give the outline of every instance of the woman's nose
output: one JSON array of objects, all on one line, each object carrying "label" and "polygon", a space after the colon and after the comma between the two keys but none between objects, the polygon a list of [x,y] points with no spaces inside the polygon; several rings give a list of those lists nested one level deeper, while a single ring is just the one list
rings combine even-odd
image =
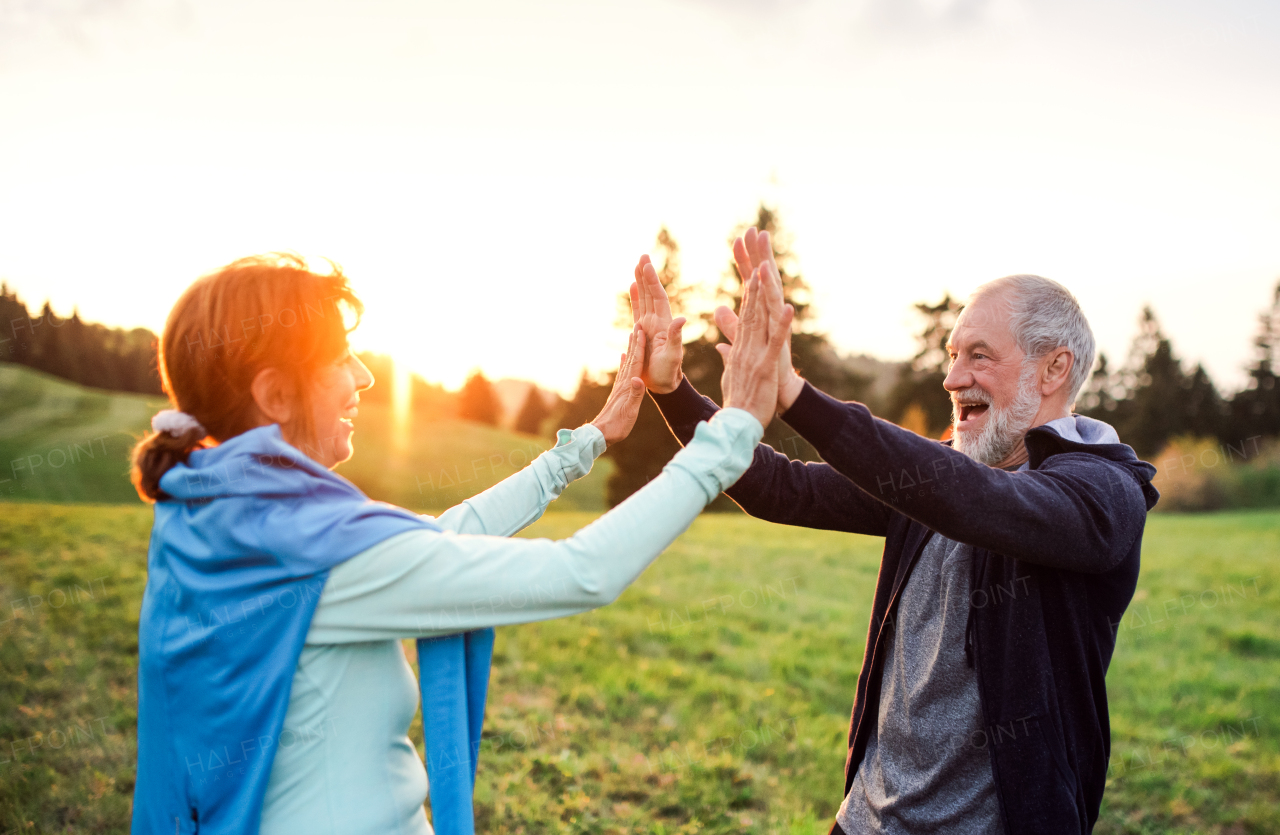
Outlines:
[{"label": "woman's nose", "polygon": [[352,359],[354,366],[354,379],[357,390],[362,391],[371,388],[376,380],[371,372],[358,357],[353,355]]}]

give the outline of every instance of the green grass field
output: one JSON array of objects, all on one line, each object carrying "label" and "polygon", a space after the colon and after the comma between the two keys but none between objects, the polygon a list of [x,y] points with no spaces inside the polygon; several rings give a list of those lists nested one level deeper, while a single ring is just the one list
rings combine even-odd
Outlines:
[{"label": "green grass field", "polygon": [[[581,617],[500,630],[477,795],[480,831],[491,833],[813,833],[824,832],[839,801],[846,726],[878,562],[877,539],[777,527],[741,516],[705,515],[615,605]],[[1138,596],[1122,626],[1109,680],[1114,751],[1099,833],[1263,833],[1280,831],[1280,595],[1280,512],[1152,517]],[[136,632],[150,514],[145,507],[24,504],[0,506],[0,833],[125,832],[133,777]],[[586,523],[593,515],[565,513],[545,517],[529,533],[560,538]]]}]

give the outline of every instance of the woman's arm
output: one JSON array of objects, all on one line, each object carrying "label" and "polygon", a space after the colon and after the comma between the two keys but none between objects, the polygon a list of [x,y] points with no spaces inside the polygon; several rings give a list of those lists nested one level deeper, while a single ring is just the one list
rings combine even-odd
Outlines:
[{"label": "woman's arm", "polygon": [[335,644],[447,634],[478,628],[535,621],[579,613],[612,602],[693,521],[705,505],[746,471],[763,430],[759,421],[746,411],[729,407],[698,428],[691,443],[678,453],[659,476],[627,500],[567,540],[519,539],[424,531],[401,534],[333,568],[310,626],[308,644]]},{"label": "woman's arm", "polygon": [[511,536],[539,519],[549,503],[558,498],[568,484],[590,472],[593,462],[606,448],[604,435],[595,425],[587,424],[575,430],[560,429],[556,446],[540,455],[528,466],[485,491],[451,508],[434,521],[446,530],[462,534]]}]

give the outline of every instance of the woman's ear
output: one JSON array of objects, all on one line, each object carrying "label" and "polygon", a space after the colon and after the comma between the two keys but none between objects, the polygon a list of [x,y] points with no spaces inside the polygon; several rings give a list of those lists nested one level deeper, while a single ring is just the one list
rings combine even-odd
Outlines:
[{"label": "woman's ear", "polygon": [[292,381],[278,368],[270,367],[260,370],[255,376],[251,385],[251,393],[260,414],[264,416],[268,422],[286,425],[292,420],[295,400]]}]

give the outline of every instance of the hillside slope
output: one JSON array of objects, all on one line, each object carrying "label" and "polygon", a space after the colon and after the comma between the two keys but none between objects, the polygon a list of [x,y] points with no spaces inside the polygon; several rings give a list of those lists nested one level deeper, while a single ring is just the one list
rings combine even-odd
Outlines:
[{"label": "hillside slope", "polygon": [[[129,503],[138,501],[128,478],[129,451],[148,426],[151,415],[167,405],[164,398],[99,390],[80,386],[16,364],[0,363],[0,501],[39,501]],[[389,408],[381,404],[367,403],[356,420],[355,457],[338,470],[372,497],[422,512],[437,511],[457,503],[516,472],[554,441],[460,421],[412,421],[401,450],[394,451]],[[610,462],[601,461],[587,478],[572,486],[552,508],[559,510],[601,511]]]}]

